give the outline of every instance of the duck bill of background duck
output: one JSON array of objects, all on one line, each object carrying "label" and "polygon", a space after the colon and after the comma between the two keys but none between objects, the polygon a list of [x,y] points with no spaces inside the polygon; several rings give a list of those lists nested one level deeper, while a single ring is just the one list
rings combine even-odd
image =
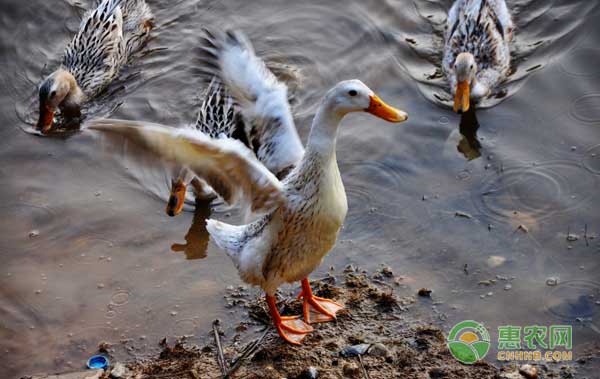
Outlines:
[{"label": "duck bill of background duck", "polygon": [[182,212],[185,201],[187,187],[183,180],[179,179],[172,182],[171,190],[169,198],[166,209],[166,213],[171,217],[174,217]]},{"label": "duck bill of background duck", "polygon": [[370,105],[365,111],[372,114],[387,121],[399,123],[407,120],[408,116],[406,112],[402,111],[391,106],[382,101],[377,95],[373,94],[370,97]]},{"label": "duck bill of background duck", "polygon": [[458,113],[463,112],[463,113],[468,111],[470,107],[470,84],[468,80],[464,80],[466,81],[461,81],[457,83],[454,99],[454,103],[453,107],[454,111]]},{"label": "duck bill of background duck", "polygon": [[51,129],[53,124],[55,110],[53,108],[42,101],[40,101],[39,117],[36,128],[44,134],[48,133]]}]

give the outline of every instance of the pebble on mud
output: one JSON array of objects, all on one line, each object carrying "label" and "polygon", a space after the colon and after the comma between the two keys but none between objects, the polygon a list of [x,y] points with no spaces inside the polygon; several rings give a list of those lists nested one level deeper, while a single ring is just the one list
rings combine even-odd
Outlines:
[{"label": "pebble on mud", "polygon": [[31,238],[34,238],[39,236],[40,232],[37,230],[33,230],[31,231],[30,231],[28,235],[30,239]]},{"label": "pebble on mud", "polygon": [[537,379],[538,377],[538,373],[536,367],[533,366],[529,364],[525,364],[519,368],[519,373],[523,376],[528,379]]},{"label": "pebble on mud", "polygon": [[343,357],[351,357],[365,354],[371,345],[367,343],[364,343],[360,344],[349,346],[340,351],[340,355]]},{"label": "pebble on mud", "polygon": [[392,269],[388,266],[384,266],[380,271],[380,273],[384,276],[389,278],[393,277],[393,273]]},{"label": "pebble on mud", "polygon": [[345,377],[355,378],[359,376],[360,375],[360,371],[359,367],[356,363],[352,362],[348,362],[350,363],[345,363],[343,367],[343,373]]},{"label": "pebble on mud", "polygon": [[311,366],[303,370],[298,377],[298,379],[317,379],[318,377],[318,372],[316,368]]},{"label": "pebble on mud", "polygon": [[128,371],[127,367],[123,364],[119,362],[116,362],[114,366],[110,373],[111,377],[116,379],[125,378],[128,376]]},{"label": "pebble on mud", "polygon": [[558,285],[559,281],[559,278],[557,277],[550,277],[546,279],[546,285],[550,286],[554,286]]},{"label": "pebble on mud", "polygon": [[418,295],[424,297],[431,297],[432,290],[427,288],[422,288],[418,290]]},{"label": "pebble on mud", "polygon": [[384,344],[380,343],[375,343],[370,346],[370,347],[367,352],[370,355],[381,357],[387,357],[391,354],[387,348]]}]

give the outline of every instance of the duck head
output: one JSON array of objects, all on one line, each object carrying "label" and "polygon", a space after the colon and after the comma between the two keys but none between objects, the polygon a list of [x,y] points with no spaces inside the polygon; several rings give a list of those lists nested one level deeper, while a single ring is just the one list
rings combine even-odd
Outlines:
[{"label": "duck head", "polygon": [[467,112],[470,107],[470,98],[471,86],[475,79],[475,76],[477,72],[477,65],[474,56],[469,53],[461,53],[456,57],[453,68],[456,76],[456,85],[454,99],[454,104],[453,108],[455,112]]},{"label": "duck head", "polygon": [[328,102],[332,103],[336,113],[341,116],[351,112],[357,112],[364,111],[390,122],[402,122],[408,119],[407,113],[391,106],[382,101],[369,87],[359,80],[349,80],[338,83],[328,94]]},{"label": "duck head", "polygon": [[79,88],[73,75],[64,69],[59,69],[47,77],[41,84],[39,88],[39,106],[40,112],[37,127],[44,134],[48,133],[52,128],[54,115],[57,109],[65,107],[73,111],[79,112],[80,104],[83,98],[83,93]]}]

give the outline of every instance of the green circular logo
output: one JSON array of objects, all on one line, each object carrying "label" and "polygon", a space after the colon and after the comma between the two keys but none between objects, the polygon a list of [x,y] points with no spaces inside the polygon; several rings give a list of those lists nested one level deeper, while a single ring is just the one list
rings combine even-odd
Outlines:
[{"label": "green circular logo", "polygon": [[472,364],[484,358],[488,352],[490,347],[490,335],[484,326],[477,322],[470,320],[459,322],[449,332],[447,345],[453,357],[463,364]]}]

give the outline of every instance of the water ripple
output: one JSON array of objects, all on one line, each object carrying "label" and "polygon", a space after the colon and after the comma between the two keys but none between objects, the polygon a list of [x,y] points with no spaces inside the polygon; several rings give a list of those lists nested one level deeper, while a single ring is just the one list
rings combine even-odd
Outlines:
[{"label": "water ripple", "polygon": [[577,162],[565,161],[546,162],[532,166],[505,169],[504,173],[500,175],[493,174],[487,177],[472,196],[475,205],[482,214],[501,221],[509,221],[519,215],[525,215],[533,222],[538,222],[555,214],[568,212],[587,205],[592,197],[596,195],[598,182],[596,177],[587,173]]},{"label": "water ripple", "polygon": [[570,115],[575,119],[585,123],[596,123],[600,122],[600,93],[595,93],[582,96],[575,100],[572,105],[570,111]]},{"label": "water ripple", "polygon": [[544,311],[563,321],[573,321],[577,318],[590,318],[597,315],[599,308],[595,303],[596,299],[600,296],[600,283],[588,280],[573,280],[563,282],[552,288],[544,297]]}]

